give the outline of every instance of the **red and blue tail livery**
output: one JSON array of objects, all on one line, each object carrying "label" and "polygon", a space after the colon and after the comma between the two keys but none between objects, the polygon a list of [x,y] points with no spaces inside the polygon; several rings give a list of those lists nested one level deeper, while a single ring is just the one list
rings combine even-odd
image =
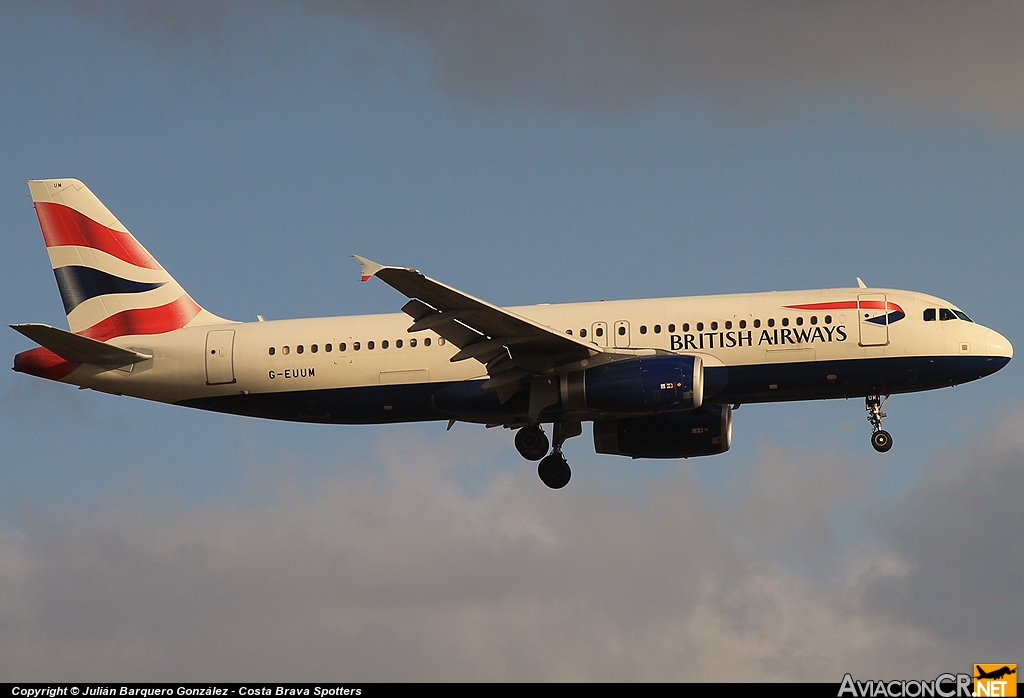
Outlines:
[{"label": "red and blue tail livery", "polygon": [[29,186],[60,294],[72,332],[104,342],[121,336],[160,334],[183,328],[197,320],[204,323],[222,320],[204,312],[108,209],[77,179],[30,181]]},{"label": "red and blue tail livery", "polygon": [[203,309],[84,184],[71,178],[28,182],[70,330],[30,322],[11,326],[38,345],[15,356],[16,371],[99,391],[255,418],[339,424],[387,423],[432,420],[500,425],[515,431],[514,445],[524,458],[536,461],[542,482],[555,489],[567,485],[571,472],[561,449],[590,422],[596,452],[634,458],[684,458],[725,453],[732,446],[732,409],[737,404],[860,397],[865,400],[873,447],[881,453],[892,448],[892,437],[882,429],[882,404],[891,395],[953,386],[998,372],[1012,357],[1012,346],[1000,333],[974,322],[954,304],[931,295],[889,288],[848,288],[511,307],[499,307],[405,267],[385,266],[357,256],[363,281],[379,278],[406,298],[400,313],[254,322],[230,322]]}]

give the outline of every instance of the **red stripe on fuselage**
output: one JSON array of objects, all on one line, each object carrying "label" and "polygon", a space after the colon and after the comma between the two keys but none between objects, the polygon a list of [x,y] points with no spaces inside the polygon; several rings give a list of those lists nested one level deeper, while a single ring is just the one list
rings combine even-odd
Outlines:
[{"label": "red stripe on fuselage", "polygon": [[795,305],[783,306],[789,309],[812,310],[823,310],[860,309],[871,309],[890,310],[899,312],[903,312],[903,309],[895,303],[872,300],[863,300],[861,301],[845,301]]},{"label": "red stripe on fuselage", "polygon": [[131,235],[108,228],[81,213],[62,204],[47,202],[36,202],[35,207],[46,246],[51,247],[72,245],[90,247],[107,253],[122,260],[141,267],[152,269],[161,269],[160,265]]},{"label": "red stripe on fuselage", "polygon": [[149,308],[126,310],[115,314],[76,334],[104,342],[113,338],[128,335],[143,335],[160,334],[182,328],[187,325],[202,309],[186,295],[166,305]]},{"label": "red stripe on fuselage", "polygon": [[18,353],[14,358],[14,370],[20,372],[53,380],[59,380],[73,372],[81,364],[66,360],[45,347],[38,347],[33,349]]}]

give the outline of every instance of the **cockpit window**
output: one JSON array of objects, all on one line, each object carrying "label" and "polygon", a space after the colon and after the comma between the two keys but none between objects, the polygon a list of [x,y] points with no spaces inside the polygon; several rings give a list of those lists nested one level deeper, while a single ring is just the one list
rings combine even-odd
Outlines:
[{"label": "cockpit window", "polygon": [[961,311],[957,310],[953,310],[953,312],[958,318],[967,322],[973,322],[966,314]]},{"label": "cockpit window", "polygon": [[923,321],[936,321],[936,308],[926,308],[923,313]]},{"label": "cockpit window", "polygon": [[939,311],[939,319],[942,321],[954,320],[957,319],[955,315],[952,310],[945,308],[941,308]]}]

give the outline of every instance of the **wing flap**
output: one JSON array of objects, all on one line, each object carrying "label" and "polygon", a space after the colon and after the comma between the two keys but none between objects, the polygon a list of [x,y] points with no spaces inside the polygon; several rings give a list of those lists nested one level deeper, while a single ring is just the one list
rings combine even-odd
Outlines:
[{"label": "wing flap", "polygon": [[489,362],[491,357],[506,353],[511,354],[511,347],[519,345],[527,344],[533,341],[531,337],[506,337],[493,339],[482,339],[463,348],[450,359],[452,363],[470,359],[477,359],[485,363]]}]

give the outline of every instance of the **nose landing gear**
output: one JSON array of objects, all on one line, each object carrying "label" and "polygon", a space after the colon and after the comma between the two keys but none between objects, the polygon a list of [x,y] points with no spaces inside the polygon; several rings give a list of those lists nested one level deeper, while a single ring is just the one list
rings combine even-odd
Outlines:
[{"label": "nose landing gear", "polygon": [[888,451],[892,448],[893,440],[890,434],[886,431],[882,429],[882,419],[887,416],[881,409],[885,402],[889,396],[881,397],[877,395],[869,395],[865,397],[868,415],[867,419],[871,424],[873,428],[873,432],[871,438],[872,447],[879,453],[883,453]]}]

